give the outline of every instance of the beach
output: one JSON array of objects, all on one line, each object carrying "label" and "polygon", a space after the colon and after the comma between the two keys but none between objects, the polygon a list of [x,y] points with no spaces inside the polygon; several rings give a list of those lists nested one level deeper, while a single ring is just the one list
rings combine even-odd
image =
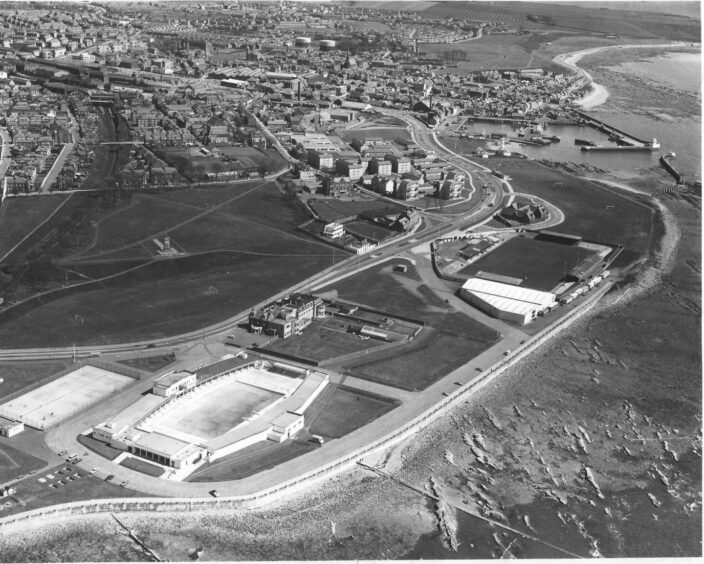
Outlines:
[{"label": "beach", "polygon": [[591,73],[577,65],[580,60],[586,56],[606,51],[617,49],[648,48],[670,48],[686,45],[678,42],[678,43],[647,44],[606,46],[587,49],[575,52],[557,55],[553,60],[556,63],[566,67],[575,73],[583,76],[589,84],[589,89],[581,99],[574,102],[583,109],[589,109],[604,104],[607,100],[609,96],[608,89],[604,86],[593,81]]}]

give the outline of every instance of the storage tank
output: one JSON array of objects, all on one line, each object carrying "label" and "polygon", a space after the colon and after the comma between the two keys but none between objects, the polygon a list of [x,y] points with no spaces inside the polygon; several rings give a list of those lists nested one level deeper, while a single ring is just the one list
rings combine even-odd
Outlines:
[{"label": "storage tank", "polygon": [[331,51],[335,49],[336,47],[336,41],[334,40],[326,39],[320,41],[320,50],[323,51]]},{"label": "storage tank", "polygon": [[295,38],[295,45],[298,47],[305,47],[310,45],[312,41],[310,37],[305,37],[301,36]]}]

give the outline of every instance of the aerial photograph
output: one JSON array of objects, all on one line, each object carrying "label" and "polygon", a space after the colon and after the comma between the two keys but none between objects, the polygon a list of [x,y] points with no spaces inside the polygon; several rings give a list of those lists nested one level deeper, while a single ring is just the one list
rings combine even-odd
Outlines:
[{"label": "aerial photograph", "polygon": [[702,108],[701,5],[698,1],[146,0],[0,0],[0,562],[111,562],[452,560],[702,557]]}]

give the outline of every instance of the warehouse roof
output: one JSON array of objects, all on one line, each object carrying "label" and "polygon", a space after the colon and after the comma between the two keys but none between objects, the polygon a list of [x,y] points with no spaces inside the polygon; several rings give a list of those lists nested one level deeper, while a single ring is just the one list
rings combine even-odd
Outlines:
[{"label": "warehouse roof", "polygon": [[503,298],[541,306],[548,305],[555,302],[555,294],[522,287],[521,287],[478,278],[469,278],[462,287],[463,290],[485,294],[498,298]]}]

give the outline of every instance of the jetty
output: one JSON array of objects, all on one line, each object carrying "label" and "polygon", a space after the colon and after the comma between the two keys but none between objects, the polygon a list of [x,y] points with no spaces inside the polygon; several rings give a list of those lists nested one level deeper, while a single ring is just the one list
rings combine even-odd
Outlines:
[{"label": "jetty", "polygon": [[589,146],[587,145],[582,146],[582,151],[588,151],[592,150],[603,151],[639,150],[644,151],[649,150],[651,151],[660,149],[660,145],[654,137],[652,141],[647,141],[608,124],[581,111],[577,110],[572,110],[578,117],[578,123],[582,125],[587,125],[599,130],[609,135],[610,139],[614,140],[617,144],[616,146],[604,145]]},{"label": "jetty", "polygon": [[684,184],[684,179],[681,174],[679,174],[672,164],[668,160],[675,157],[675,153],[672,152],[665,155],[662,155],[659,160],[660,164],[675,178],[677,186]]}]

